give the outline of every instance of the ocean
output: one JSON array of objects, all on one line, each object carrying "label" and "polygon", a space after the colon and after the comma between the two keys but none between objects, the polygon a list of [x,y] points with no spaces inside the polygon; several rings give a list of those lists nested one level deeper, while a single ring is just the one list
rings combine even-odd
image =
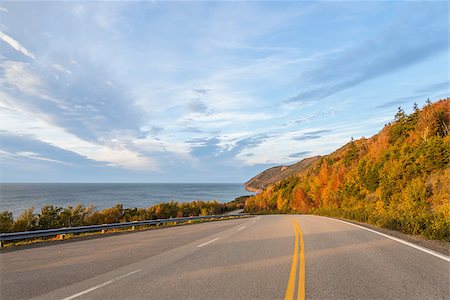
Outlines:
[{"label": "ocean", "polygon": [[6,210],[13,211],[14,218],[26,208],[35,207],[35,212],[39,212],[42,206],[49,204],[62,207],[70,205],[74,206],[79,203],[86,205],[92,204],[98,209],[109,208],[121,202],[125,208],[132,208],[136,207],[145,208],[163,202],[175,201],[180,202],[187,202],[197,200],[227,202],[233,200],[237,197],[252,194],[244,189],[242,184],[204,183],[133,183],[0,183],[0,211]]}]

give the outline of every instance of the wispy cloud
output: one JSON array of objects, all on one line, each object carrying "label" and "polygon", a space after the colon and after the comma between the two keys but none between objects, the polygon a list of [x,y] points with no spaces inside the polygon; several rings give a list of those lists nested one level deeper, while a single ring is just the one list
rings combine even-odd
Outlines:
[{"label": "wispy cloud", "polygon": [[[10,105],[11,102],[1,102],[0,109],[0,117],[4,122],[2,128],[7,131],[9,137],[7,140],[5,133],[1,138],[2,142],[0,148],[11,147],[18,147],[22,144],[24,148],[15,148],[15,152],[36,152],[36,146],[29,147],[23,138],[20,143],[10,137],[15,136],[23,136],[32,134],[38,138],[40,142],[51,145],[56,145],[56,147],[65,151],[69,151],[78,155],[99,163],[120,168],[139,170],[157,170],[159,167],[158,163],[151,157],[141,155],[140,153],[131,149],[126,145],[126,141],[114,141],[114,140],[94,142],[81,139],[50,122],[47,115],[42,115],[34,113],[20,107]],[[11,101],[6,97],[2,97],[1,101]],[[54,151],[49,155],[56,155]]]},{"label": "wispy cloud", "polygon": [[375,108],[384,108],[391,107],[400,106],[406,103],[410,103],[413,101],[417,101],[418,99],[422,99],[428,94],[422,94],[416,94],[412,96],[404,97],[400,97],[383,103],[379,105],[375,106]]},{"label": "wispy cloud", "polygon": [[0,138],[2,142],[1,147],[3,159],[12,157],[18,159],[28,159],[60,164],[67,165],[94,165],[98,166],[105,165],[85,157],[73,152],[62,149],[41,141],[30,135],[19,135],[4,131],[0,131]]},{"label": "wispy cloud", "polygon": [[35,59],[35,57],[33,53],[28,50],[18,42],[18,41],[4,33],[0,31],[0,40],[1,40],[10,46],[17,51],[30,58]]},{"label": "wispy cloud", "polygon": [[[409,66],[423,61],[447,50],[449,46],[448,39],[448,29],[441,25],[448,19],[443,16],[442,23],[427,23],[427,26],[421,26],[431,17],[436,18],[436,15],[443,15],[439,8],[431,9],[426,6],[422,15],[411,19],[408,9],[400,20],[396,20],[387,27],[383,33],[374,36],[359,44],[343,50],[336,55],[330,56],[315,68],[302,75],[304,83],[317,87],[303,91],[290,98],[286,102],[293,102],[316,101],[359,85],[367,81],[405,68]],[[420,36],[420,39],[412,39],[411,36]],[[412,7],[411,11],[418,7]]]},{"label": "wispy cloud", "polygon": [[208,111],[211,111],[204,102],[203,102],[199,100],[191,100],[187,105],[190,110],[195,113],[208,113]]},{"label": "wispy cloud", "polygon": [[295,136],[294,135],[293,140],[300,141],[308,140],[317,139],[321,138],[323,133],[328,133],[332,131],[333,130],[322,129],[324,130],[317,130],[303,133],[301,136]]},{"label": "wispy cloud", "polygon": [[[414,90],[414,91],[411,95],[407,96],[398,97],[375,106],[375,108],[381,108],[381,109],[401,106],[405,104],[410,104],[412,107],[412,103],[418,103],[423,102],[427,99],[432,99],[436,100],[445,97],[449,96],[449,87],[450,81],[441,81],[436,83],[430,84]],[[439,93],[446,90],[446,93]]]},{"label": "wispy cloud", "polygon": [[302,152],[297,152],[289,155],[290,158],[294,158],[298,159],[304,157],[305,157],[311,153],[311,151],[300,151]]},{"label": "wispy cloud", "polygon": [[206,88],[196,88],[194,89],[193,90],[193,91],[199,94],[204,95],[205,95],[212,91],[212,89]]},{"label": "wispy cloud", "polygon": [[45,81],[31,69],[31,65],[29,63],[25,63],[13,61],[4,61],[0,63],[0,70],[2,71],[0,80],[0,84],[4,89],[6,91],[13,89],[15,91],[27,96],[35,97],[52,102],[57,104],[61,102],[47,94]]},{"label": "wispy cloud", "polygon": [[448,93],[449,91],[450,86],[450,82],[449,80],[445,80],[447,81],[444,81],[432,84],[428,86],[416,90],[416,93],[420,93],[423,94],[439,92],[439,91],[446,90]]}]

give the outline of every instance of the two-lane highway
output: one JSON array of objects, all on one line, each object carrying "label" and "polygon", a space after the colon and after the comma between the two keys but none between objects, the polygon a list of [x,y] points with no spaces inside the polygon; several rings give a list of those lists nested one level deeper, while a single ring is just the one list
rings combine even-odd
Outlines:
[{"label": "two-lane highway", "polygon": [[450,299],[450,266],[448,257],[423,251],[359,227],[333,219],[306,215],[275,215],[183,226],[67,243],[8,252],[0,255],[1,277],[1,299],[37,298],[42,299],[250,299],[256,298],[273,299],[291,298],[330,299]]}]

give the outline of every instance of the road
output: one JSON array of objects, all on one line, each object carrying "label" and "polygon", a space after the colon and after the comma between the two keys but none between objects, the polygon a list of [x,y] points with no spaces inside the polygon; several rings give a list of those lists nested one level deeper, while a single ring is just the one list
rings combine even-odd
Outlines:
[{"label": "road", "polygon": [[167,299],[277,299],[288,298],[301,299],[306,295],[306,299],[450,299],[450,264],[447,256],[426,252],[348,223],[324,217],[305,215],[275,215],[182,226],[52,245],[6,252],[0,255],[1,278],[1,299]]}]

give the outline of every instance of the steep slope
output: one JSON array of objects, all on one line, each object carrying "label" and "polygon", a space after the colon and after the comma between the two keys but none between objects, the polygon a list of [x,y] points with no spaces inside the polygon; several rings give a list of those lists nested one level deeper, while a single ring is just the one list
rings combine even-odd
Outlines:
[{"label": "steep slope", "polygon": [[368,139],[363,138],[349,143],[331,154],[323,157],[309,167],[296,175],[269,186],[261,193],[248,199],[245,205],[246,211],[251,212],[261,211],[311,213],[345,218],[365,222],[410,234],[421,234],[433,239],[450,239],[450,213],[450,97],[433,104],[429,103],[422,109],[415,107],[412,115],[407,115],[400,108],[395,117],[395,121],[387,125],[376,135]]},{"label": "steep slope", "polygon": [[245,183],[244,186],[247,191],[254,192],[260,192],[270,185],[287,178],[306,169],[310,166],[320,158],[320,156],[316,156],[304,159],[294,164],[287,166],[278,166],[270,168],[260,173]]}]

